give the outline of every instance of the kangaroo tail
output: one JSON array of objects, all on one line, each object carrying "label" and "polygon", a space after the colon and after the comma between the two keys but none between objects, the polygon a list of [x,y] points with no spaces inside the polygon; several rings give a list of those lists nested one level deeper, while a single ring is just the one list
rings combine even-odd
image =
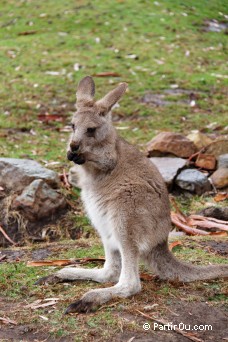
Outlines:
[{"label": "kangaroo tail", "polygon": [[206,280],[220,278],[224,278],[228,277],[228,264],[218,265],[201,266],[197,266],[179,261],[175,257],[169,250],[167,241],[153,248],[150,254],[146,260],[156,273],[161,279],[174,280],[178,280],[184,282],[189,282],[197,280]]}]

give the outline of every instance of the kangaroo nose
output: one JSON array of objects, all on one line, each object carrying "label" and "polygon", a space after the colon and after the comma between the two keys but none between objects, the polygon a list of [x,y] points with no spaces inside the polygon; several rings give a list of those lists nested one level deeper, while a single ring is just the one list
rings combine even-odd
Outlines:
[{"label": "kangaroo nose", "polygon": [[77,144],[73,142],[70,143],[70,147],[72,151],[72,152],[76,152],[79,148],[80,146]]}]

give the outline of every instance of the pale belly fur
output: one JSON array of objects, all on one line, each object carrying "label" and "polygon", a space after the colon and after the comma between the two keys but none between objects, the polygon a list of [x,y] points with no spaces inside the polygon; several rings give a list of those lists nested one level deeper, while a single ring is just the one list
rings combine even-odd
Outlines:
[{"label": "pale belly fur", "polygon": [[112,215],[111,210],[106,208],[104,204],[100,205],[98,196],[92,191],[88,191],[82,190],[81,195],[87,214],[92,224],[99,234],[103,242],[104,243],[109,245],[112,249],[119,250],[119,242],[116,237],[115,230],[115,219]]}]

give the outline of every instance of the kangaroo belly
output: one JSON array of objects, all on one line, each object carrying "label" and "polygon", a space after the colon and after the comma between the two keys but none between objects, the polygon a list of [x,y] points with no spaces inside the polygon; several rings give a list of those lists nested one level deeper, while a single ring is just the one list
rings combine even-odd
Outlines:
[{"label": "kangaroo belly", "polygon": [[88,216],[92,224],[97,231],[101,237],[103,241],[106,240],[110,246],[111,245],[113,249],[119,249],[119,245],[115,230],[114,224],[114,220],[112,216],[111,208],[106,205],[104,199],[100,197],[91,191],[82,191],[81,196]]}]

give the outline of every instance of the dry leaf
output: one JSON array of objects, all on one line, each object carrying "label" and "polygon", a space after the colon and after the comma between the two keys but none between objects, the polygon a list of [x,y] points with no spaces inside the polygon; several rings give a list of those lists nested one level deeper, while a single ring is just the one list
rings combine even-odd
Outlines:
[{"label": "dry leaf", "polygon": [[18,34],[19,36],[24,35],[32,35],[37,33],[37,31],[35,30],[29,30],[31,31],[27,31],[19,32]]},{"label": "dry leaf", "polygon": [[103,72],[95,74],[91,75],[94,77],[120,77],[121,75],[119,73],[115,72]]},{"label": "dry leaf", "polygon": [[42,121],[43,122],[48,123],[50,121],[62,122],[63,121],[63,117],[59,115],[51,114],[53,115],[49,114],[42,114],[38,115],[38,120]]},{"label": "dry leaf", "polygon": [[175,241],[169,244],[169,249],[171,252],[174,247],[182,245],[182,242],[180,241]]},{"label": "dry leaf", "polygon": [[156,276],[155,275],[151,275],[146,273],[140,273],[140,279],[144,281],[149,281],[153,280]]},{"label": "dry leaf", "polygon": [[53,260],[33,261],[29,261],[27,262],[27,266],[39,267],[42,266],[66,266],[72,264],[72,260],[68,259],[64,259],[60,260]]},{"label": "dry leaf", "polygon": [[214,201],[218,202],[223,201],[227,199],[228,199],[228,193],[226,192],[220,192],[219,194],[218,192],[214,198]]}]

